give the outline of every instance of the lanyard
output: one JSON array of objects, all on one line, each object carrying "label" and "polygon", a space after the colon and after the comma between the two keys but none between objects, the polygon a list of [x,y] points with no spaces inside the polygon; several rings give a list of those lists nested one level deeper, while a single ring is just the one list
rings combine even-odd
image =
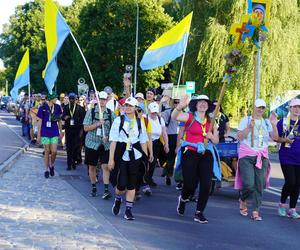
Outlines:
[{"label": "lanyard", "polygon": [[200,124],[202,129],[202,133],[204,137],[205,136],[207,135],[206,131],[206,127],[207,119],[206,117],[202,122],[199,115],[196,111],[195,117],[196,119]]},{"label": "lanyard", "polygon": [[292,129],[290,131],[290,116],[288,116],[287,121],[287,130],[288,134],[292,134],[294,130],[298,123],[298,117],[294,124]]},{"label": "lanyard", "polygon": [[262,136],[263,134],[263,125],[262,127],[263,123],[261,118],[260,121],[260,125],[258,128],[255,124],[255,126],[259,132],[259,135]]},{"label": "lanyard", "polygon": [[76,107],[76,103],[75,106],[74,104],[73,111],[71,111],[71,107],[69,103],[69,107],[71,118],[73,118]]},{"label": "lanyard", "polygon": [[54,111],[54,105],[50,107],[48,104],[50,114],[49,115],[49,121],[51,121],[51,116],[53,115]]}]

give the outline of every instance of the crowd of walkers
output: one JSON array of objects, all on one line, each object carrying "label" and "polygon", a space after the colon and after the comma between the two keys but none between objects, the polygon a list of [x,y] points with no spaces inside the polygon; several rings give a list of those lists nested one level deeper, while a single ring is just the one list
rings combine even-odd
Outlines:
[{"label": "crowd of walkers", "polygon": [[[78,96],[74,93],[62,94],[58,97],[55,93],[46,95],[37,94],[32,96],[29,102],[26,94],[21,104],[21,119],[23,126],[23,135],[29,137],[33,143],[41,143],[44,147],[44,177],[48,178],[55,175],[55,161],[58,144],[65,145],[67,153],[66,169],[70,171],[75,170],[77,165],[82,163],[83,154],[91,184],[91,197],[99,196],[97,188],[98,172],[102,170],[102,181],[104,186],[103,199],[114,198],[112,214],[119,215],[124,198],[125,208],[124,219],[135,220],[132,210],[133,204],[144,195],[151,196],[156,183],[153,177],[155,169],[161,167],[166,186],[171,186],[173,179],[176,183],[176,189],[182,191],[178,198],[177,212],[179,216],[184,216],[186,203],[190,201],[196,201],[194,221],[202,223],[209,223],[204,214],[208,200],[213,177],[221,182],[222,174],[219,157],[215,145],[226,140],[230,133],[229,118],[220,110],[212,128],[212,114],[216,106],[206,95],[195,95],[190,100],[187,96],[175,97],[170,90],[164,90],[159,99],[153,89],[147,90],[145,98],[143,93],[138,93],[133,97],[127,91],[121,100],[114,94],[112,88],[108,86],[98,93],[91,91],[88,96]],[[269,184],[271,166],[268,152],[269,138],[280,144],[279,155],[280,162],[285,181],[278,209],[279,215],[299,219],[300,215],[296,211],[296,206],[299,195],[300,179],[300,130],[298,122],[300,114],[300,99],[293,99],[289,105],[289,114],[278,121],[276,116],[273,112],[269,119],[263,118],[267,106],[264,100],[257,98],[253,114],[244,117],[239,123],[237,137],[239,142],[238,167],[229,164],[235,174],[235,188],[240,189],[239,211],[242,216],[248,216],[248,203],[252,204],[250,216],[255,221],[262,221],[260,209],[262,203],[263,191]],[[114,189],[114,195],[110,191],[110,184]],[[285,204],[289,196],[289,207]]]}]

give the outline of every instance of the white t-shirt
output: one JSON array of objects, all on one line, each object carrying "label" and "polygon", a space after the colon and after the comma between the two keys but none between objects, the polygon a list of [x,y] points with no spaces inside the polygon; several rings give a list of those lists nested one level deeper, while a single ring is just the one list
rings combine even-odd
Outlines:
[{"label": "white t-shirt", "polygon": [[[114,121],[111,128],[109,138],[110,141],[129,143],[134,144],[138,142],[138,141],[142,144],[147,142],[148,140],[148,136],[146,130],[145,125],[142,121],[141,124],[141,132],[139,137],[139,133],[137,121],[134,122],[132,131],[130,131],[130,129],[131,123],[130,123],[125,119],[124,123],[123,128],[127,134],[131,134],[130,138],[129,139],[122,129],[119,134],[119,128],[121,120],[118,116]],[[136,160],[142,157],[142,153],[137,150],[137,149],[133,148],[134,154]],[[129,154],[128,150],[126,150],[121,158],[125,161],[130,161]]]},{"label": "white t-shirt", "polygon": [[149,114],[148,118],[148,122],[150,122],[151,129],[151,133],[152,141],[159,139],[162,133],[162,127],[165,127],[165,122],[163,118],[162,117],[160,118],[161,124],[160,124],[158,116],[156,119],[152,119]]},{"label": "white t-shirt", "polygon": [[106,105],[106,108],[110,109],[112,112],[115,112],[118,107],[118,102],[116,100],[112,99],[108,101]]},{"label": "white t-shirt", "polygon": [[[271,124],[269,120],[263,118],[259,120],[255,118],[254,135],[254,147],[251,148],[255,150],[257,151],[268,147],[269,135],[269,133],[273,131],[272,125]],[[251,117],[249,116],[245,116],[240,122],[238,128],[239,131],[241,131],[248,127],[251,121]],[[251,132],[249,132],[247,136],[244,140],[241,141],[241,143],[245,144],[250,147],[251,147]],[[259,146],[260,142],[260,132],[262,135],[262,144],[263,145]]]}]

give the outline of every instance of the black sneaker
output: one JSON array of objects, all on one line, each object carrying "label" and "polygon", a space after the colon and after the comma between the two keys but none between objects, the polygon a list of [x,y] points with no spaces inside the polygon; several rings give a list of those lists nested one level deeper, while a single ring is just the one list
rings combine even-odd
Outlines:
[{"label": "black sneaker", "polygon": [[45,178],[49,178],[49,171],[45,171],[44,174]]},{"label": "black sneaker", "polygon": [[102,196],[103,197],[101,198],[106,200],[112,197],[111,193],[109,191],[105,191]]},{"label": "black sneaker", "polygon": [[176,189],[176,190],[180,190],[178,191],[182,190],[182,183],[180,181],[178,184],[177,182]]},{"label": "black sneaker", "polygon": [[115,201],[113,205],[112,210],[113,215],[117,216],[118,214],[119,216],[120,211],[120,207],[122,202],[123,201],[115,199]]},{"label": "black sneaker", "polygon": [[186,202],[181,199],[181,194],[178,198],[178,200],[177,211],[178,215],[182,216],[184,215]]},{"label": "black sneaker", "polygon": [[170,177],[166,177],[166,185],[169,186],[171,185],[171,178]]},{"label": "black sneaker", "polygon": [[73,171],[74,170],[76,170],[76,165],[74,163],[72,166]]},{"label": "black sneaker", "polygon": [[189,197],[189,201],[191,202],[195,202],[196,204],[198,200],[192,195]]},{"label": "black sneaker", "polygon": [[126,209],[124,217],[126,220],[134,220],[135,218],[132,213],[131,210],[132,209]]},{"label": "black sneaker", "polygon": [[54,166],[50,167],[49,168],[50,172],[50,176],[52,176],[52,178],[55,174],[54,170]]},{"label": "black sneaker", "polygon": [[90,196],[93,197],[97,197],[98,196],[97,189],[98,188],[92,188],[92,190]]},{"label": "black sneaker", "polygon": [[71,165],[70,167],[69,165],[66,169],[67,171],[71,171],[72,169]]},{"label": "black sneaker", "polygon": [[202,212],[196,212],[195,216],[194,217],[194,221],[198,222],[202,224],[207,224],[208,222],[208,221],[204,216]]}]

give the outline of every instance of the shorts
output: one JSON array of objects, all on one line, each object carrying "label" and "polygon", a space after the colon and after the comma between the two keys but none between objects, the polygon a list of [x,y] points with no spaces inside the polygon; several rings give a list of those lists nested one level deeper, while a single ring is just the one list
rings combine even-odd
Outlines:
[{"label": "shorts", "polygon": [[86,147],[85,150],[85,164],[93,166],[97,166],[99,159],[101,164],[108,164],[109,158],[109,150],[105,150],[103,145],[99,145],[101,146],[97,150]]},{"label": "shorts", "polygon": [[58,144],[58,137],[56,136],[54,137],[41,137],[41,144],[43,145]]}]

